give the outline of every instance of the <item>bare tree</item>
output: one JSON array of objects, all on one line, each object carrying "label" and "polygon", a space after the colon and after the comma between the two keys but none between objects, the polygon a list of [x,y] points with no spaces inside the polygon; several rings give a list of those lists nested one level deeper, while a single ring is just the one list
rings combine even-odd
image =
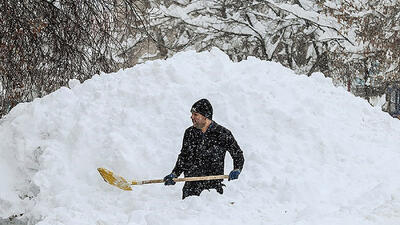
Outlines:
[{"label": "bare tree", "polygon": [[128,57],[125,53],[128,48],[146,38],[145,17],[149,3],[145,0],[138,1],[132,0],[9,0],[2,0],[0,4],[0,55],[0,117],[5,114],[19,102],[29,101],[36,97],[40,97],[51,92],[64,85],[72,78],[82,81],[97,73],[104,72],[110,72],[128,65],[126,61]]},{"label": "bare tree", "polygon": [[368,99],[369,97],[383,94],[387,86],[391,83],[400,81],[400,69],[399,65],[400,59],[399,55],[400,53],[400,37],[399,33],[400,29],[400,2],[396,1],[369,1],[365,0],[347,1],[338,1],[323,0],[318,3],[323,6],[323,13],[334,16],[342,26],[340,30],[350,36],[354,36],[356,44],[352,49],[347,46],[341,46],[335,49],[331,55],[332,59],[332,67],[338,69],[345,70],[350,79],[356,81],[356,94],[360,95]]},{"label": "bare tree", "polygon": [[321,10],[316,2],[310,1],[308,5],[303,5],[298,1],[271,1],[249,0],[245,1],[233,0],[220,0],[204,1],[189,0],[185,1],[154,1],[159,9],[159,14],[153,14],[151,24],[164,33],[163,42],[170,53],[185,48],[194,48],[200,51],[216,46],[223,50],[234,60],[239,61],[250,56],[255,56],[262,59],[276,61],[300,73],[310,74],[317,71],[327,71],[330,48],[342,42],[351,42],[340,31],[336,26],[336,21],[331,17],[320,15]]}]

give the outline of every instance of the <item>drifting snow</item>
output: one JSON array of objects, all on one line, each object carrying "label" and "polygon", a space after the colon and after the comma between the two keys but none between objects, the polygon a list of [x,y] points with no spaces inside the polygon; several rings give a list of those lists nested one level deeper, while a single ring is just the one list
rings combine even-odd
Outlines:
[{"label": "drifting snow", "polygon": [[[400,181],[399,122],[361,99],[354,97],[341,88],[335,88],[330,80],[317,73],[310,77],[297,75],[278,64],[252,58],[235,64],[221,51],[214,49],[210,52],[197,53],[191,52],[179,53],[171,59],[152,61],[118,73],[96,76],[82,84],[70,82],[71,89],[63,88],[50,95],[26,104],[19,104],[0,123],[0,217],[23,214],[19,219],[34,224],[46,225],[65,224],[74,225],[85,224],[111,225],[122,224],[194,224],[253,224],[308,224],[324,225],[333,224],[398,224],[400,217]],[[105,167],[127,178],[146,179],[162,178],[172,170],[181,145],[184,129],[191,125],[189,109],[195,101],[205,97],[214,105],[214,120],[231,130],[245,154],[246,163],[238,181],[226,182],[225,195],[204,191],[201,196],[180,200],[182,183],[169,187],[159,184],[135,186],[131,192],[123,191],[105,183],[96,171],[97,167]],[[229,154],[226,159],[226,174],[233,167]]]}]

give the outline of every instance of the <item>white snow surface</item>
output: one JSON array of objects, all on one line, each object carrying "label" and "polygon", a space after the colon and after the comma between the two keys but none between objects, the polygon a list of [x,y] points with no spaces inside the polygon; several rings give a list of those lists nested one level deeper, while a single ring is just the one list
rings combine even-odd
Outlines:
[{"label": "white snow surface", "polygon": [[[334,87],[331,80],[318,73],[310,77],[299,75],[277,63],[263,61],[253,58],[237,63],[232,62],[221,50],[214,49],[209,52],[196,53],[192,51],[180,53],[169,59],[152,61],[116,73],[97,75],[81,84],[75,80],[70,82],[70,88],[63,88],[43,98],[19,105],[0,121],[0,218],[23,213],[19,219],[30,224],[49,225],[67,224],[72,225],[115,225],[122,224],[165,225],[196,224],[241,225],[247,224],[308,225],[400,224],[400,122],[340,88]],[[232,131],[245,155],[245,166],[238,180],[226,182],[225,195],[220,195],[214,190],[204,191],[200,197],[190,197],[181,201],[182,182],[170,187],[159,184],[134,186],[132,191],[123,191],[104,182],[97,172],[97,167],[105,167],[128,179],[160,179],[172,171],[181,147],[184,130],[191,125],[189,110],[193,103],[202,98],[208,98],[214,107],[214,120]],[[227,153],[225,175],[232,169],[232,160]]]}]

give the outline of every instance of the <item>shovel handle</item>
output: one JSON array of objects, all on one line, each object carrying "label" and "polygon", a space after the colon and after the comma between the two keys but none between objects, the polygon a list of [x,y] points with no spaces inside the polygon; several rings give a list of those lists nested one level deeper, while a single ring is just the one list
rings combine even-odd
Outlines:
[{"label": "shovel handle", "polygon": [[[227,179],[230,177],[227,175],[214,175],[212,176],[207,176],[193,177],[175,178],[172,180],[176,182],[197,181],[214,180],[223,179]],[[150,184],[155,183],[162,183],[166,182],[162,179],[156,179],[154,180],[150,180],[136,181],[132,181],[131,184],[134,185]]]}]

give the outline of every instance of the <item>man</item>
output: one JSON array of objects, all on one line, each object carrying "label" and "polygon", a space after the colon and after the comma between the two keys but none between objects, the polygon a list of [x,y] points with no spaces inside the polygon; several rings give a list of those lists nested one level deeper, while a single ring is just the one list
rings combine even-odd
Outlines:
[{"label": "man", "polygon": [[[212,120],[213,109],[210,103],[207,99],[202,99],[193,104],[191,111],[191,117],[193,126],[187,128],[184,134],[182,149],[179,155],[175,166],[171,174],[164,177],[165,185],[175,185],[173,178],[178,178],[183,171],[185,177],[194,177],[201,176],[220,175],[224,174],[224,161],[226,152],[229,152],[233,160],[234,169],[230,172],[228,180],[238,179],[239,175],[242,170],[244,162],[244,158],[243,153],[230,131]],[[199,181],[185,182],[183,189],[182,199],[192,195],[199,196],[203,190],[215,189],[218,193],[223,194],[223,187],[222,180],[211,180],[209,181]]]}]

